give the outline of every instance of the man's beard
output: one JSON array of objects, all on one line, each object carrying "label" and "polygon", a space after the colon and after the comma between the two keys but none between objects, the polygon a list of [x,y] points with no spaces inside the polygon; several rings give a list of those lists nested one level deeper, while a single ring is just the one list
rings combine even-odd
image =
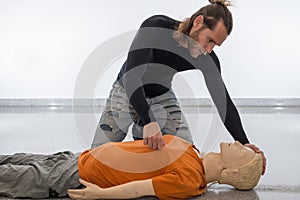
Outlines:
[{"label": "man's beard", "polygon": [[208,54],[207,53],[207,52],[197,41],[196,43],[196,38],[198,38],[201,31],[202,31],[207,28],[205,27],[201,27],[200,29],[192,33],[188,39],[188,50],[190,54],[193,58],[197,58],[199,56],[203,54],[204,55]]}]

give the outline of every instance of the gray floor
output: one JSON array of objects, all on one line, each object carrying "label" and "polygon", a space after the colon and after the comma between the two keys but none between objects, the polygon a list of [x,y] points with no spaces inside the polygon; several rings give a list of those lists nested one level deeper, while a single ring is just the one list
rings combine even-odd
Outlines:
[{"label": "gray floor", "polygon": [[[193,199],[264,199],[268,200],[273,199],[300,199],[300,157],[298,153],[300,149],[300,107],[239,107],[243,123],[248,136],[251,141],[264,150],[267,158],[267,172],[262,178],[258,186],[253,190],[245,192],[235,190],[230,187],[218,185],[214,185],[208,189],[208,193]],[[88,109],[85,107],[75,109],[62,107],[0,107],[0,150],[1,154],[11,154],[16,152],[51,153],[64,150],[70,150],[76,152],[89,148],[98,119],[102,108]],[[204,151],[219,151],[218,145],[219,141],[233,141],[215,114],[214,109],[206,108],[196,108],[186,107],[184,110],[191,127],[195,143],[198,147]],[[125,140],[132,140],[130,132]],[[154,199],[152,198],[142,198],[145,199]],[[3,197],[1,199],[8,199]]]}]

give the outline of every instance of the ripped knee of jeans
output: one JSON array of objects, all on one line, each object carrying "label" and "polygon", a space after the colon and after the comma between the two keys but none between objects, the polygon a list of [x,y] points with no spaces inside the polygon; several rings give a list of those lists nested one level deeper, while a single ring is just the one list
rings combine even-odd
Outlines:
[{"label": "ripped knee of jeans", "polygon": [[111,131],[112,131],[112,127],[110,125],[106,124],[101,124],[100,126],[102,130]]}]

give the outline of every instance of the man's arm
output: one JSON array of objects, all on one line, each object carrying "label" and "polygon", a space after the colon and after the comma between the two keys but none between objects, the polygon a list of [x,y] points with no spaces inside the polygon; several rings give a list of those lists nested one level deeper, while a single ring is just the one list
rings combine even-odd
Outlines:
[{"label": "man's arm", "polygon": [[210,56],[206,56],[203,60],[204,64],[201,70],[203,74],[207,88],[218,111],[220,117],[224,124],[226,128],[233,138],[243,144],[250,143],[243,128],[239,113],[237,109],[231,99],[228,92],[221,75],[220,64],[218,58],[213,52]]},{"label": "man's arm", "polygon": [[151,112],[150,108],[146,100],[146,95],[144,89],[144,84],[142,80],[147,70],[148,65],[151,61],[152,50],[158,40],[159,36],[155,28],[153,28],[157,26],[157,21],[154,17],[150,17],[143,22],[137,32],[131,45],[127,56],[126,63],[122,68],[122,76],[119,78],[124,87],[128,98],[130,102],[143,121],[144,125],[156,120],[154,118]]},{"label": "man's arm", "polygon": [[233,138],[243,144],[253,149],[257,153],[262,153],[263,159],[263,170],[262,175],[264,175],[266,170],[266,159],[263,152],[259,148],[254,145],[250,145],[247,137],[244,131],[240,117],[238,112],[230,97],[221,77],[221,75],[217,75],[215,71],[214,73],[211,71],[204,75],[205,80],[209,91],[216,106],[219,114],[225,126]]},{"label": "man's arm", "polygon": [[127,199],[136,198],[144,196],[153,196],[155,195],[152,183],[152,179],[142,180],[135,181],[107,188],[102,188],[94,184],[85,181],[81,179],[80,180],[81,184],[85,185],[87,187],[83,189],[76,189],[68,190],[68,192],[69,196],[73,199],[83,200],[84,199]]},{"label": "man's arm", "polygon": [[127,58],[126,65],[124,68],[123,76],[121,77],[121,81],[125,89],[127,95],[131,104],[142,119],[144,127],[143,135],[144,139],[144,143],[150,148],[156,149],[160,149],[164,146],[165,142],[162,137],[161,128],[157,129],[159,126],[146,100],[146,95],[143,86],[142,78],[146,72],[152,51],[153,46],[157,43],[157,38],[160,38],[159,34],[153,27],[160,26],[155,18],[148,19],[143,22],[134,39],[131,45]]},{"label": "man's arm", "polygon": [[219,61],[215,53],[213,51],[210,58],[205,60],[205,65],[202,66],[202,70],[207,87],[216,106],[220,117],[222,120],[225,126],[234,139],[251,148],[257,153],[261,153],[263,157],[263,170],[262,175],[264,175],[266,168],[266,159],[263,152],[259,148],[254,145],[250,143],[243,128],[241,120],[237,109],[231,99],[221,76],[221,69]]}]

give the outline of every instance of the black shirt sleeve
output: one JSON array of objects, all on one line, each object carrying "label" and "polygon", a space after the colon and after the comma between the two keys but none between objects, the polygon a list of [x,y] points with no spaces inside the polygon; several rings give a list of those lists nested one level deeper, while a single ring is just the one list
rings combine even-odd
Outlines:
[{"label": "black shirt sleeve", "polygon": [[238,111],[233,102],[227,90],[223,80],[221,76],[221,72],[220,63],[215,53],[213,51],[210,56],[206,56],[205,65],[204,63],[205,68],[202,72],[205,80],[206,85],[214,103],[218,111],[219,115],[223,122],[226,128],[234,139],[238,141],[243,144],[249,143],[248,139],[243,128],[242,123]]},{"label": "black shirt sleeve", "polygon": [[122,76],[120,79],[121,83],[124,87],[130,102],[137,112],[142,119],[142,125],[148,124],[152,121],[155,121],[155,119],[146,100],[146,96],[143,83],[142,78],[146,70],[147,65],[150,61],[152,49],[147,46],[156,42],[158,35],[155,34],[155,31],[152,31],[150,27],[157,27],[161,26],[159,19],[158,21],[159,16],[154,16],[145,20],[140,27],[136,34],[129,51],[126,62],[122,68],[123,71],[121,72]]}]

